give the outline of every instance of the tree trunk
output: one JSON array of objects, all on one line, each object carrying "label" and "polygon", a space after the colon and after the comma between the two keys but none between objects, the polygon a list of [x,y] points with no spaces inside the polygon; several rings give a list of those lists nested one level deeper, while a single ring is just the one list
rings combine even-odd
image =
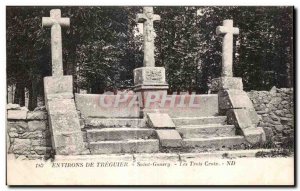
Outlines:
[{"label": "tree trunk", "polygon": [[29,99],[28,108],[31,112],[33,110],[37,107],[37,87],[36,80],[32,80],[32,83],[29,89]]},{"label": "tree trunk", "polygon": [[25,87],[23,83],[22,82],[19,82],[17,83],[16,84],[15,96],[14,101],[15,104],[19,104],[21,106],[25,106]]}]

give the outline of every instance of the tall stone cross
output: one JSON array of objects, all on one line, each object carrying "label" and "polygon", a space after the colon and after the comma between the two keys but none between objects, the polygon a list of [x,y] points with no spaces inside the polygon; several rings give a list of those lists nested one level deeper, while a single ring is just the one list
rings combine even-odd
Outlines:
[{"label": "tall stone cross", "polygon": [[153,14],[153,7],[143,7],[143,13],[137,15],[136,21],[140,23],[143,23],[143,30],[144,44],[143,42],[144,50],[144,57],[143,66],[146,67],[155,67],[155,63],[154,52],[155,49],[154,44],[154,39],[156,36],[156,34],[153,27],[153,22],[156,21],[160,20],[160,16],[155,14]]},{"label": "tall stone cross", "polygon": [[233,53],[233,35],[235,35],[239,34],[239,29],[235,27],[233,27],[233,20],[224,20],[223,22],[223,26],[218,26],[216,30],[217,35],[222,34],[224,34],[223,40],[222,53],[222,77],[232,77],[233,75],[232,69]]},{"label": "tall stone cross", "polygon": [[52,9],[50,12],[50,17],[43,17],[42,20],[42,26],[49,27],[51,27],[51,43],[52,63],[52,76],[59,77],[59,76],[63,76],[63,72],[62,53],[62,43],[61,26],[66,27],[70,26],[70,19],[68,18],[62,18],[61,15],[61,10],[59,9]]}]

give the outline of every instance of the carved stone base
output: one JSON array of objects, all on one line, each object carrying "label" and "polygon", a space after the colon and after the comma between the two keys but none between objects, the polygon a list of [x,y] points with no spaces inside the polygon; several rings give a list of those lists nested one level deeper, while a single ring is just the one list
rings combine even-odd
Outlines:
[{"label": "carved stone base", "polygon": [[146,116],[146,113],[159,112],[159,108],[157,104],[159,104],[162,97],[166,95],[167,94],[168,84],[166,83],[165,74],[165,68],[161,67],[143,67],[139,68],[134,69],[134,82],[135,86],[134,91],[137,92],[141,93],[142,99],[142,103],[140,116],[142,117]]},{"label": "carved stone base", "polygon": [[140,68],[136,68],[134,71],[134,82],[135,86],[149,86],[147,85],[154,86],[167,86],[167,84],[165,78],[165,68],[161,67],[142,67]]}]

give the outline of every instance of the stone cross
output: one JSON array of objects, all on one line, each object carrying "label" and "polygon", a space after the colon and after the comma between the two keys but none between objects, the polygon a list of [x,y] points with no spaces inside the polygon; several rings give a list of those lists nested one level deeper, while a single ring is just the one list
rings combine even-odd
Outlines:
[{"label": "stone cross", "polygon": [[153,22],[159,20],[160,20],[160,16],[155,14],[153,14],[153,7],[143,7],[143,12],[142,14],[138,14],[136,20],[138,22],[143,23],[143,29],[144,45],[143,43],[144,49],[144,57],[143,66],[146,67],[155,67],[154,48],[155,50],[154,43],[154,39],[156,36],[156,34],[153,27]]},{"label": "stone cross", "polygon": [[63,76],[63,72],[62,53],[62,43],[61,26],[66,27],[70,26],[70,19],[68,18],[62,18],[61,15],[61,10],[59,9],[52,9],[50,12],[50,17],[43,17],[42,20],[42,26],[49,27],[51,27],[51,43],[52,63],[52,76],[57,76],[55,77]]},{"label": "stone cross", "polygon": [[222,53],[222,77],[232,77],[233,75],[232,69],[233,53],[233,35],[235,35],[239,34],[239,29],[235,27],[233,27],[233,20],[224,20],[223,22],[223,26],[218,26],[216,30],[217,35],[222,34],[224,34],[223,40]]}]

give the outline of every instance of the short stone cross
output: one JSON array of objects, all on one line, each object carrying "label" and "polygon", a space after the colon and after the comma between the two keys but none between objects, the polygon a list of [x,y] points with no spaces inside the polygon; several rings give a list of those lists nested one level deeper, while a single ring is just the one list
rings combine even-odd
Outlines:
[{"label": "short stone cross", "polygon": [[232,77],[233,75],[232,71],[233,51],[233,35],[235,35],[239,34],[239,29],[235,27],[233,27],[233,20],[224,20],[223,22],[223,26],[218,26],[216,30],[217,35],[222,34],[224,34],[223,40],[222,53],[222,77]]},{"label": "short stone cross", "polygon": [[144,57],[143,66],[146,67],[155,67],[154,48],[155,50],[154,43],[154,39],[156,36],[156,34],[153,27],[153,22],[159,20],[160,20],[160,16],[155,14],[153,14],[153,7],[143,7],[143,14],[138,14],[136,20],[138,22],[143,23],[143,30],[144,44],[143,42],[144,50]]},{"label": "short stone cross", "polygon": [[42,20],[42,26],[49,27],[51,27],[51,43],[52,63],[52,76],[59,77],[59,76],[63,76],[63,72],[62,53],[62,43],[61,26],[67,27],[70,26],[70,19],[68,18],[62,18],[61,15],[61,10],[59,9],[52,9],[50,12],[50,17],[43,17]]}]

